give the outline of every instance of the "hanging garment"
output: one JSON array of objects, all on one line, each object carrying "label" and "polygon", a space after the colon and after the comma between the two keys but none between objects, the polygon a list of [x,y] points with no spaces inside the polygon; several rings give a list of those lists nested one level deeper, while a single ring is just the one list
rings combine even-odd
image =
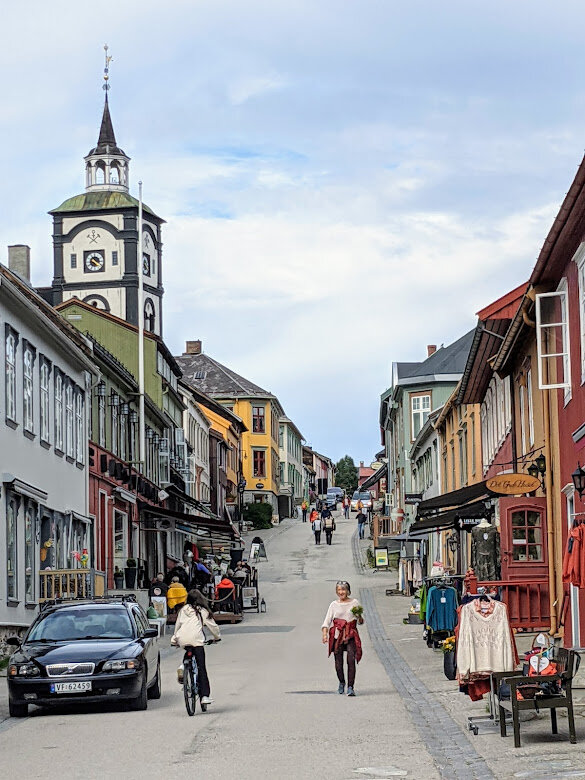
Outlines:
[{"label": "hanging garment", "polygon": [[421,563],[418,558],[413,561],[413,585],[416,587],[420,586],[423,580]]},{"label": "hanging garment", "polygon": [[419,615],[421,619],[425,620],[426,616],[427,600],[428,596],[428,592],[427,585],[423,584],[420,589],[420,606]]},{"label": "hanging garment", "polygon": [[564,557],[563,562],[562,579],[564,583],[569,583],[577,587],[585,587],[585,561],[583,560],[584,552],[584,540],[585,526],[580,524],[570,530]]},{"label": "hanging garment", "polygon": [[478,525],[473,528],[471,532],[472,540],[472,563],[474,571],[479,581],[491,581],[498,580],[500,575],[500,549],[499,534],[495,526],[489,525]]},{"label": "hanging garment", "polygon": [[452,631],[457,623],[457,607],[458,605],[457,594],[454,588],[450,587],[442,587],[432,586],[428,592],[426,610],[426,622],[433,632],[442,631]]},{"label": "hanging garment", "polygon": [[483,611],[485,602],[477,599],[462,606],[459,611],[459,621],[457,641],[457,656],[458,678],[460,682],[468,681],[475,675],[488,675],[493,672],[510,671],[514,669],[518,661],[513,635],[510,628],[507,609],[505,604],[490,599],[488,611]]}]

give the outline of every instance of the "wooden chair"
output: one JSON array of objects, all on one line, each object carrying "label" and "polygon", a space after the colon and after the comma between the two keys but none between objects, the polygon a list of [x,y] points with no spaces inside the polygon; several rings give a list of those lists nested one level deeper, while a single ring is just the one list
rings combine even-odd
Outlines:
[{"label": "wooden chair", "polygon": [[[507,736],[506,725],[506,711],[511,712],[514,736],[514,743],[516,748],[521,747],[519,715],[520,711],[550,709],[552,734],[558,734],[556,709],[567,708],[570,743],[575,744],[576,739],[572,692],[572,681],[578,669],[580,660],[579,654],[573,650],[559,649],[555,661],[557,668],[557,675],[542,675],[529,677],[519,674],[504,676],[498,680],[498,696],[500,731],[502,737]],[[549,695],[538,693],[534,698],[518,699],[517,691],[522,689],[522,685],[546,683],[554,683],[557,680],[560,684],[559,695]],[[506,683],[510,685],[510,699],[503,699],[501,687]]]}]

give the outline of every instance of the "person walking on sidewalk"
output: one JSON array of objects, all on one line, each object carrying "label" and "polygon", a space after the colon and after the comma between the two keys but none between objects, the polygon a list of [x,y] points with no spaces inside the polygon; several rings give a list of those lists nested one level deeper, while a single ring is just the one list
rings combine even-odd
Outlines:
[{"label": "person walking on sidewalk", "polygon": [[316,516],[312,524],[312,529],[314,534],[315,540],[315,544],[319,545],[321,536],[322,524],[323,522],[316,512]]},{"label": "person walking on sidewalk", "polygon": [[324,509],[321,515],[323,523],[323,528],[325,532],[326,539],[326,543],[331,546],[332,534],[336,528],[334,519],[332,514],[329,509]]},{"label": "person walking on sidewalk", "polygon": [[350,500],[349,498],[346,494],[343,500],[343,505],[344,517],[345,519],[349,519],[350,507]]},{"label": "person walking on sidewalk", "polygon": [[364,539],[364,532],[366,517],[363,512],[363,510],[359,510],[357,515],[358,529],[358,539]]},{"label": "person walking on sidewalk", "polygon": [[362,608],[357,599],[350,598],[351,590],[349,582],[339,580],[336,585],[337,600],[331,602],[322,625],[322,644],[328,644],[328,655],[334,654],[336,673],[339,681],[338,692],[341,696],[345,692],[344,653],[347,652],[347,696],[355,696],[355,689],[356,663],[360,662],[362,655],[362,648],[357,626],[363,624]]},{"label": "person walking on sidewalk", "polygon": [[305,500],[303,500],[301,504],[302,516],[302,522],[307,522],[307,517],[308,503],[305,498]]},{"label": "person walking on sidewalk", "polygon": [[313,524],[314,520],[318,517],[318,513],[316,509],[314,507],[312,511],[311,510],[309,521],[310,519],[311,524]]}]

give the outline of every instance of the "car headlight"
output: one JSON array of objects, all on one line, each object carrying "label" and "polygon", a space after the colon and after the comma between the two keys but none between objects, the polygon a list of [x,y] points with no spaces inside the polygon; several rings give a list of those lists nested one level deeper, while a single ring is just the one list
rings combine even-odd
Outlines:
[{"label": "car headlight", "polygon": [[118,660],[113,660],[105,662],[103,668],[103,672],[111,671],[115,672],[124,670],[129,669],[134,669],[138,668],[138,664],[136,660],[132,659]]},{"label": "car headlight", "polygon": [[25,664],[10,664],[8,672],[10,677],[22,676],[33,677],[40,675],[40,670],[35,665],[31,663]]}]

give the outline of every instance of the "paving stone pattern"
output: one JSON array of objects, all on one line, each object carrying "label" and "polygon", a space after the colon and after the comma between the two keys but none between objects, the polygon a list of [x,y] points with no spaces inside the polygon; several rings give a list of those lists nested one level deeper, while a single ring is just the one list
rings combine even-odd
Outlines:
[{"label": "paving stone pattern", "polygon": [[405,662],[386,635],[374,601],[373,594],[369,588],[362,588],[360,592],[361,601],[368,616],[367,625],[372,642],[379,658],[393,684],[402,698],[416,728],[437,765],[442,777],[449,780],[493,780],[494,776],[485,761],[475,750],[458,725],[436,698],[419,679]]}]

